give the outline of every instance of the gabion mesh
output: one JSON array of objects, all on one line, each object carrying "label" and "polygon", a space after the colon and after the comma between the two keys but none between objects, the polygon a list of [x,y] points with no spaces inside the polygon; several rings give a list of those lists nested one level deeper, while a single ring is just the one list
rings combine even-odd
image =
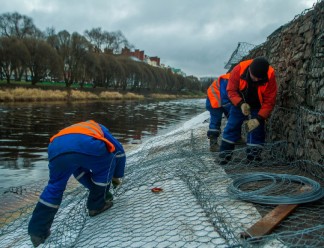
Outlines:
[{"label": "gabion mesh", "polygon": [[[237,146],[233,153],[233,159],[226,165],[220,166],[217,152],[210,152],[206,133],[208,129],[208,112],[199,115],[197,121],[171,133],[150,139],[137,149],[128,153],[126,173],[122,186],[112,190],[115,206],[95,217],[89,218],[86,207],[87,191],[74,180],[70,180],[61,206],[51,229],[51,235],[41,247],[324,247],[324,198],[312,202],[301,204],[270,233],[262,236],[247,238],[241,234],[276,207],[276,205],[254,203],[240,200],[228,192],[229,185],[241,175],[248,173],[274,173],[307,177],[323,186],[324,178],[323,156],[314,159],[308,152],[300,153],[308,138],[323,143],[324,114],[303,109],[295,111],[277,108],[267,125],[268,137],[278,141],[266,142],[263,150],[261,162],[246,163],[246,153],[244,145]],[[27,234],[27,225],[36,201],[46,182],[40,182],[36,184],[10,188],[1,194],[0,247],[30,247],[31,243]],[[274,132],[274,125],[283,125],[276,116],[283,112],[295,118],[296,124],[293,134],[282,126],[279,132]],[[278,196],[296,192],[293,183],[287,183],[282,189],[271,193]],[[322,129],[311,130],[302,125],[305,116]],[[156,187],[163,189],[158,194],[151,191]],[[294,136],[296,140],[290,140],[290,135]]]},{"label": "gabion mesh", "polygon": [[224,67],[226,69],[232,69],[237,63],[241,62],[242,58],[248,55],[251,50],[257,46],[246,42],[239,42],[237,47],[232,54],[229,60]]}]

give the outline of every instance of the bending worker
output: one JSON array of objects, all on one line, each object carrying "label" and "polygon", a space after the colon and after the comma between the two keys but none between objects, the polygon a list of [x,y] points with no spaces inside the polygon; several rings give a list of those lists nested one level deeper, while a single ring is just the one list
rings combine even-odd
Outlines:
[{"label": "bending worker", "polygon": [[89,195],[87,201],[87,206],[90,217],[95,216],[112,207],[112,196],[109,190],[111,181],[115,185],[120,184],[124,173],[126,158],[123,147],[110,133],[106,127],[92,120],[72,125],[62,130],[51,138],[48,149],[49,171],[49,180],[48,184],[43,191],[33,212],[28,228],[28,233],[34,246],[36,247],[45,242],[46,238],[50,235],[50,229],[54,219],[62,200],[64,190],[72,173],[76,179],[89,190]]},{"label": "bending worker", "polygon": [[210,151],[218,151],[217,141],[219,136],[221,132],[221,124],[223,112],[227,119],[229,114],[231,103],[227,95],[226,89],[228,81],[230,74],[228,73],[223,75],[222,75],[216,80],[211,84],[207,91],[206,105],[206,109],[210,112],[210,118],[209,129],[207,132],[207,136],[210,141]]},{"label": "bending worker", "polygon": [[229,118],[226,126],[224,129],[220,150],[221,164],[227,164],[231,159],[231,151],[234,150],[235,142],[239,140],[241,136],[241,127],[244,121],[247,128],[247,162],[256,161],[261,161],[261,154],[265,139],[265,121],[272,112],[276,102],[277,88],[274,69],[270,66],[268,61],[263,57],[258,57],[252,60],[248,60],[241,62],[233,68],[228,82],[227,89],[228,96],[233,105],[231,108]]}]

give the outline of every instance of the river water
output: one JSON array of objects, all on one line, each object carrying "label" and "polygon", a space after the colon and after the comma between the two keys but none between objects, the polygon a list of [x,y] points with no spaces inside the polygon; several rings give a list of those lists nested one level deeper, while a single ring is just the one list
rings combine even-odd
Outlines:
[{"label": "river water", "polygon": [[110,131],[126,148],[139,143],[150,137],[162,134],[173,129],[179,124],[204,111],[205,111],[205,99],[187,99],[185,100],[155,101],[119,101],[64,103],[0,103],[0,189],[7,188],[13,186],[25,185],[48,177],[47,162],[47,149],[49,138],[63,128],[77,122],[92,119],[106,126]]}]

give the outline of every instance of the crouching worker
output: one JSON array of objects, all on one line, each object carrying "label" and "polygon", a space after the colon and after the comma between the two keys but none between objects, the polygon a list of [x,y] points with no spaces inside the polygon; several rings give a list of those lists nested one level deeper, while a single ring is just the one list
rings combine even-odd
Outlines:
[{"label": "crouching worker", "polygon": [[85,187],[89,190],[89,195],[87,201],[87,207],[89,212],[89,216],[95,216],[112,207],[112,196],[109,191],[111,181],[113,185],[120,184],[124,173],[126,158],[123,147],[110,133],[106,127],[92,120],[77,123],[62,130],[51,138],[48,148],[49,172],[49,180],[48,184],[43,191],[33,212],[28,228],[28,233],[35,248],[45,242],[46,238],[50,235],[50,229],[54,219],[62,200],[64,190],[71,175],[72,175]]},{"label": "crouching worker", "polygon": [[254,58],[256,59],[243,61],[236,65],[231,72],[227,87],[228,96],[233,105],[231,108],[229,118],[227,124],[224,129],[220,151],[221,164],[227,164],[231,159],[235,144],[241,138],[241,127],[244,122],[248,130],[247,139],[247,163],[254,161],[261,161],[261,154],[265,139],[265,121],[270,115],[274,108],[276,100],[277,88],[274,69],[270,66],[268,61],[263,57]]},{"label": "crouching worker", "polygon": [[227,95],[226,89],[228,81],[230,74],[221,75],[221,76],[211,84],[207,91],[206,108],[210,113],[210,118],[209,129],[207,132],[207,136],[210,141],[210,151],[216,152],[218,149],[217,140],[220,135],[221,131],[221,124],[223,113],[227,119],[229,114],[231,103]]}]

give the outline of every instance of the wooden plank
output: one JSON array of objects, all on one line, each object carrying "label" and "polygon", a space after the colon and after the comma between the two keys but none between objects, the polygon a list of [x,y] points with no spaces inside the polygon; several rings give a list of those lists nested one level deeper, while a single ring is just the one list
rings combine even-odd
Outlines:
[{"label": "wooden plank", "polygon": [[295,210],[298,206],[297,204],[287,204],[285,205],[279,205],[267,214],[246,231],[241,233],[241,238],[251,238],[260,237],[270,233],[279,223]]},{"label": "wooden plank", "polygon": [[[248,229],[240,234],[241,238],[256,238],[269,234],[276,227],[289,215],[298,207],[298,204],[282,204],[284,205],[279,205],[267,214],[261,219]],[[308,191],[311,189],[309,186],[302,186],[299,191],[300,193]]]}]

